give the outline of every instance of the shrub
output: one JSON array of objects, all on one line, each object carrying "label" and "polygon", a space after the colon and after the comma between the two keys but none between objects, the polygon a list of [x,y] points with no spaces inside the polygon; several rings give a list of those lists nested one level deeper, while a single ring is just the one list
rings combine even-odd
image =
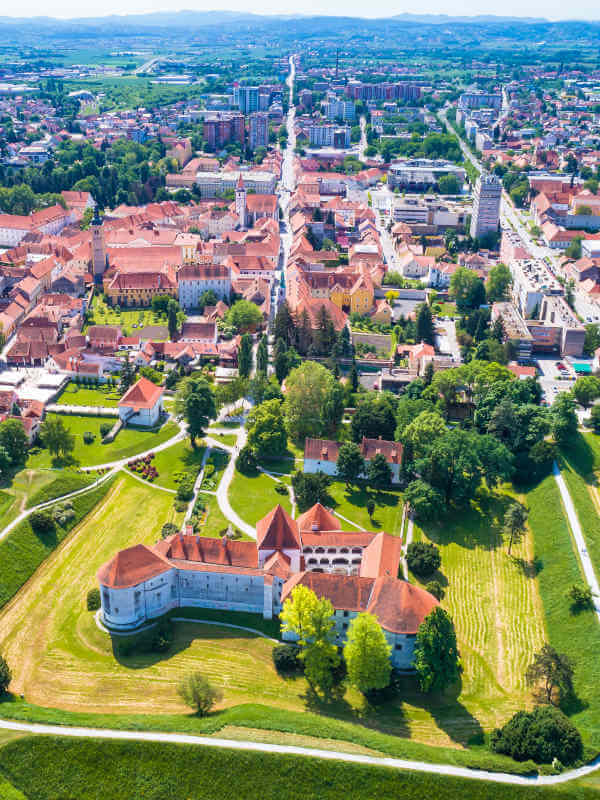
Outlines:
[{"label": "shrub", "polygon": [[278,673],[287,673],[300,672],[303,667],[300,657],[301,647],[296,644],[290,643],[278,645],[273,648],[272,655],[274,665]]},{"label": "shrub", "polygon": [[169,620],[162,620],[159,624],[153,634],[150,644],[150,648],[151,652],[162,653],[169,650],[173,641],[174,635],[173,623]]},{"label": "shrub", "polygon": [[100,592],[98,588],[93,588],[88,591],[86,600],[87,610],[90,611],[95,611],[100,608],[101,604]]},{"label": "shrub", "polygon": [[183,501],[179,500],[176,498],[174,502],[174,508],[177,513],[181,513],[185,511],[187,507],[187,504]]},{"label": "shrub", "polygon": [[2,655],[0,655],[0,696],[4,694],[8,691],[8,687],[12,679],[12,674],[8,664]]},{"label": "shrub", "polygon": [[113,426],[109,423],[102,423],[100,426],[100,433],[102,437],[102,438],[106,437],[111,430]]},{"label": "shrub", "polygon": [[583,746],[580,733],[570,720],[557,708],[550,706],[539,706],[531,712],[518,711],[502,728],[494,730],[491,735],[490,744],[493,751],[510,756],[518,761],[532,760],[537,763],[550,763],[557,758],[562,764],[570,765],[582,758]]},{"label": "shrub", "polygon": [[179,529],[174,523],[168,522],[163,525],[161,531],[161,538],[165,539],[170,536],[177,533]]},{"label": "shrub", "polygon": [[434,544],[426,542],[412,542],[408,545],[406,558],[409,569],[416,575],[421,576],[429,576],[441,566],[441,557],[438,549]]},{"label": "shrub", "polygon": [[246,444],[240,451],[235,463],[236,469],[243,474],[254,474],[257,470],[257,461],[253,450]]},{"label": "shrub", "polygon": [[281,495],[287,496],[289,493],[288,487],[284,484],[282,483],[278,483],[275,487],[275,492]]},{"label": "shrub", "polygon": [[441,584],[437,581],[433,580],[428,582],[424,588],[431,594],[439,601],[443,599],[445,592]]},{"label": "shrub", "polygon": [[199,716],[205,716],[222,697],[222,693],[220,689],[211,685],[208,679],[200,672],[196,671],[187,675],[180,683],[178,689],[178,693],[182,699],[187,705],[196,710]]},{"label": "shrub", "polygon": [[183,501],[188,501],[192,499],[194,491],[194,486],[195,480],[194,476],[188,473],[180,481],[177,490],[177,499]]},{"label": "shrub", "polygon": [[49,510],[39,510],[34,512],[29,516],[29,521],[32,529],[36,534],[41,535],[55,531],[55,521],[53,516]]},{"label": "shrub", "polygon": [[85,444],[92,444],[95,438],[95,434],[93,432],[87,431],[83,433],[83,440]]},{"label": "shrub", "polygon": [[566,595],[570,603],[571,612],[577,612],[593,608],[593,598],[591,589],[587,586],[583,586],[575,584],[569,588]]}]

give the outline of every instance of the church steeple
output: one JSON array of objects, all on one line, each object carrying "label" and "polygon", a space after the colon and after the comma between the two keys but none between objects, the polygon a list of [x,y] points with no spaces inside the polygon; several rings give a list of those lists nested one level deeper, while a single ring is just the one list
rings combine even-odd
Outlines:
[{"label": "church steeple", "polygon": [[236,213],[238,216],[240,228],[246,228],[247,224],[247,195],[245,186],[242,175],[240,174],[236,187],[235,194],[235,201]]},{"label": "church steeple", "polygon": [[95,283],[101,283],[102,277],[108,266],[104,237],[104,233],[102,220],[99,214],[98,204],[94,209],[94,215],[91,223],[92,237],[92,270]]}]

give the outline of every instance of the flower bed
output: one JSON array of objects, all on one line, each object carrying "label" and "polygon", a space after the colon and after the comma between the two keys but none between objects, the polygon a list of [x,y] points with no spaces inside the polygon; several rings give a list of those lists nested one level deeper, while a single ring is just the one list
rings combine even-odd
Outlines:
[{"label": "flower bed", "polygon": [[155,453],[151,453],[142,458],[138,458],[128,461],[127,466],[129,470],[143,478],[145,480],[152,482],[159,477],[159,473],[155,466],[151,463],[155,457]]}]

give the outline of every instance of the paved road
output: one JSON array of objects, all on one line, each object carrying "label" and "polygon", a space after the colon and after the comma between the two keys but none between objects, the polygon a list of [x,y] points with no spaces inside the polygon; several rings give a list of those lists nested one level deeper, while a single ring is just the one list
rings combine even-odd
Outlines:
[{"label": "paved road", "polygon": [[256,538],[256,530],[242,519],[232,508],[229,500],[228,493],[235,471],[235,462],[237,455],[246,442],[246,431],[244,427],[240,427],[237,431],[229,431],[232,433],[237,433],[237,444],[232,448],[209,438],[205,437],[207,444],[223,448],[231,453],[231,458],[218,486],[216,494],[218,504],[221,511],[226,518],[236,527],[241,531],[254,539]]},{"label": "paved road", "polygon": [[513,785],[545,786],[559,784],[588,775],[600,768],[600,758],[585,766],[554,776],[522,776],[505,773],[496,773],[450,765],[438,764],[388,757],[371,756],[287,745],[263,743],[252,741],[238,741],[185,734],[97,729],[0,720],[0,729],[17,731],[25,733],[81,738],[104,739],[123,741],[145,741],[225,748],[229,749],[303,756],[405,770],[480,780]]},{"label": "paved road", "polygon": [[574,505],[564,479],[555,461],[553,467],[553,471],[555,479],[558,485],[578,552],[586,581],[594,596],[594,606],[597,617],[600,621],[600,588],[587,548],[585,540]]}]

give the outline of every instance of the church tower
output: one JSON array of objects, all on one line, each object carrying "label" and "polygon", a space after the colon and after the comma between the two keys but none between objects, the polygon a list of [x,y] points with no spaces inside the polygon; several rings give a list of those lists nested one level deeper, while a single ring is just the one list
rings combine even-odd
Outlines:
[{"label": "church tower", "polygon": [[235,206],[239,221],[239,225],[242,229],[247,227],[247,195],[245,185],[241,173],[235,191]]},{"label": "church tower", "polygon": [[98,206],[96,205],[93,218],[91,223],[92,237],[92,270],[95,282],[100,284],[103,275],[108,265],[102,222],[98,210]]}]

